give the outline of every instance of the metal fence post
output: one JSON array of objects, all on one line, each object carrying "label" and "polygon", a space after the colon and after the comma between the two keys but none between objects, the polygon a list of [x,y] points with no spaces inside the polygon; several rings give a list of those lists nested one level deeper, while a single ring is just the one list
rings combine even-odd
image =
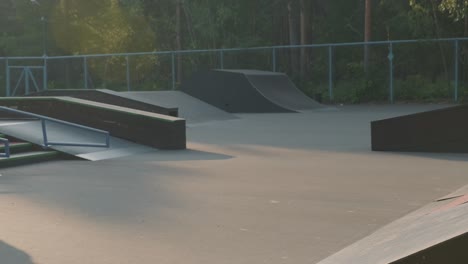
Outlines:
[{"label": "metal fence post", "polygon": [[277,61],[276,54],[276,48],[273,47],[272,50],[272,71],[275,72],[276,72],[277,69],[276,64],[276,59]]},{"label": "metal fence post", "polygon": [[48,56],[44,55],[44,59],[43,74],[43,90],[48,90],[48,66],[47,57]]},{"label": "metal fence post", "polygon": [[44,147],[48,147],[48,141],[47,134],[46,125],[46,121],[45,119],[41,119],[41,123],[43,136]]},{"label": "metal fence post", "polygon": [[87,57],[85,57],[87,56],[83,57],[83,67],[84,75],[83,73],[84,81],[84,88],[87,89],[88,89],[88,70],[87,61]]},{"label": "metal fence post", "polygon": [[394,57],[393,50],[393,43],[390,43],[389,46],[389,52],[388,56],[389,64],[389,83],[389,100],[392,105],[394,102],[394,90],[393,77],[394,79],[393,72],[393,61]]},{"label": "metal fence post", "polygon": [[127,91],[131,91],[131,87],[130,72],[129,57],[127,54],[126,59],[126,75],[127,87]]},{"label": "metal fence post", "polygon": [[11,93],[10,92],[10,76],[9,59],[7,58],[5,59],[5,63],[6,79],[5,77],[6,81],[6,96],[9,97]]},{"label": "metal fence post", "polygon": [[24,67],[23,72],[24,70],[25,86],[25,95],[28,95],[30,90],[30,85],[29,81],[30,75],[30,71],[29,67]]},{"label": "metal fence post", "polygon": [[219,58],[220,68],[223,69],[224,69],[224,52],[225,51],[221,50],[219,52]]},{"label": "metal fence post", "polygon": [[454,43],[454,101],[457,102],[458,102],[458,98],[459,72],[459,42],[457,39]]},{"label": "metal fence post", "polygon": [[172,75],[172,90],[175,90],[176,84],[176,76],[175,59],[175,54],[173,51],[171,54],[171,59],[172,63],[171,61]]},{"label": "metal fence post", "polygon": [[331,46],[328,47],[329,67],[329,100],[332,101],[334,100],[333,87],[333,47]]}]

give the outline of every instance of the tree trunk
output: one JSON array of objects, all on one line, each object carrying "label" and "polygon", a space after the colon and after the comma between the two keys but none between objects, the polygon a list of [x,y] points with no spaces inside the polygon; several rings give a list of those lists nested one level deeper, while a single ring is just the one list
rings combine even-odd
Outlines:
[{"label": "tree trunk", "polygon": [[468,14],[465,13],[464,22],[464,37],[467,37],[468,35]]},{"label": "tree trunk", "polygon": [[[372,0],[365,0],[365,27],[364,32],[365,30],[364,38],[364,42],[368,42],[371,41],[372,37]],[[368,45],[364,45],[364,69],[367,75],[368,72],[369,62],[369,49],[370,49]]]},{"label": "tree trunk", "polygon": [[[182,4],[182,0],[177,0],[176,5],[176,50],[180,50],[182,49],[181,36],[181,16]],[[182,76],[182,62],[181,53],[177,54],[177,83],[179,83],[180,84]]]},{"label": "tree trunk", "polygon": [[183,0],[182,1],[182,8],[184,13],[184,17],[186,22],[187,32],[188,30],[188,36],[190,37],[191,49],[195,49],[196,48],[195,43],[195,36],[193,28],[192,16],[188,7],[185,1]]},{"label": "tree trunk", "polygon": [[[437,38],[441,39],[441,31],[437,15],[436,10],[437,12],[437,5],[435,1],[433,0],[431,1],[432,7],[432,13],[434,21],[435,30]],[[438,45],[441,53],[441,57],[444,69],[446,80],[449,80],[449,76],[448,71],[447,61],[443,47],[441,42],[438,42]],[[434,81],[437,77],[435,74],[433,77]]]},{"label": "tree trunk", "polygon": [[[460,61],[462,65],[462,67],[465,67],[467,61],[468,55],[468,50],[466,44],[460,41],[461,47]],[[464,37],[468,37],[468,7],[465,7],[464,24]],[[461,70],[460,73],[461,80],[465,80],[466,72],[465,70]]]},{"label": "tree trunk", "polygon": [[[305,45],[308,44],[308,40],[307,33],[308,29],[307,25],[308,17],[308,12],[306,5],[305,0],[300,0],[300,30],[301,34],[300,35],[301,39],[300,41],[301,45]],[[301,79],[304,79],[306,71],[307,71],[308,53],[306,48],[301,48],[300,55],[300,69]]]},{"label": "tree trunk", "polygon": [[[289,0],[287,6],[288,11],[289,31],[289,44],[292,45],[297,45],[298,43],[297,21],[295,4],[296,0]],[[298,70],[298,65],[297,61],[298,54],[296,49],[290,49],[291,70],[294,75],[297,74]]]},{"label": "tree trunk", "polygon": [[[66,59],[64,63],[65,63],[65,84],[67,89],[70,89],[71,85],[70,80],[70,65],[69,61],[71,60]],[[62,6],[64,14],[65,14],[63,23],[68,27],[70,26],[69,19],[70,16],[67,1],[62,1]],[[66,48],[70,48],[71,46],[70,41],[67,37],[65,41],[65,46]],[[107,61],[106,59],[105,69],[107,72]],[[106,83],[104,83],[104,88],[107,88],[105,87]]]}]

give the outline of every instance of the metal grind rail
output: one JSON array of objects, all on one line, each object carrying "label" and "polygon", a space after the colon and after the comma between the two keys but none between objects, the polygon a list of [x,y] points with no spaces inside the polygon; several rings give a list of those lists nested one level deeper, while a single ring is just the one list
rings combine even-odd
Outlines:
[{"label": "metal grind rail", "polygon": [[[18,114],[39,119],[41,122],[42,133],[43,143],[42,147],[59,146],[87,147],[95,147],[110,148],[110,132],[85,126],[65,121],[44,116],[32,113],[10,108],[8,107],[0,106],[0,111],[9,112]],[[74,142],[57,142],[48,140],[47,127],[47,122],[51,122],[76,128],[81,129],[92,132],[98,133],[104,135],[105,139],[105,143],[92,143],[84,142],[86,143]],[[5,153],[0,153],[0,156],[9,157],[9,143],[8,139],[4,139],[0,138],[0,143],[3,143],[5,146]]]},{"label": "metal grind rail", "polygon": [[2,153],[0,153],[0,157],[4,157],[9,158],[10,156],[10,143],[8,139],[4,138],[0,138],[0,144],[1,142],[4,146],[4,152]]}]

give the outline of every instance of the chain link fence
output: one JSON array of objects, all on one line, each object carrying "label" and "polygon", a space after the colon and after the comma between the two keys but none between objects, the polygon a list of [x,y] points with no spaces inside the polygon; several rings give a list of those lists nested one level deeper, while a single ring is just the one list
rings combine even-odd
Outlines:
[{"label": "chain link fence", "polygon": [[[326,102],[338,102],[359,103],[364,102],[453,101],[457,102],[468,99],[468,38],[386,41],[361,43],[343,43],[290,46],[279,46],[236,49],[196,50],[109,54],[46,57],[20,57],[0,58],[0,81],[1,85],[0,96],[11,96],[24,94],[27,89],[31,92],[35,89],[24,87],[36,82],[39,89],[94,89],[103,88],[118,91],[142,91],[175,90],[193,74],[199,71],[213,69],[253,69],[286,73],[307,95]],[[21,78],[21,74],[29,70],[31,74]]]}]

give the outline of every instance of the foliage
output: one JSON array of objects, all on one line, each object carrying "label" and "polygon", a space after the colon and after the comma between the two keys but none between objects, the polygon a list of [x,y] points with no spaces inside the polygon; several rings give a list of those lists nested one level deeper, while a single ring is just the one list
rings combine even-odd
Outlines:
[{"label": "foliage", "polygon": [[[3,0],[0,4],[0,56],[28,56],[104,53],[174,50],[178,47],[185,49],[207,49],[281,45],[290,44],[292,34],[300,35],[301,23],[307,25],[305,34],[307,43],[357,42],[364,39],[364,0],[306,0],[303,8],[295,0],[49,0],[37,0],[38,4],[28,0]],[[372,40],[386,40],[430,38],[442,38],[468,36],[468,0],[373,0]],[[449,81],[452,71],[452,45],[395,45],[395,88],[399,98],[405,100],[445,98],[450,94]],[[362,48],[337,48],[334,52],[334,80],[337,101],[350,102],[377,101],[388,100],[388,48],[384,46],[374,46],[370,48],[371,69],[365,72]],[[304,91],[312,96],[320,94],[326,99],[328,95],[328,54],[325,50],[311,49],[303,53],[305,64],[298,69],[300,51],[278,51],[278,69],[289,74]],[[172,79],[172,71],[169,57],[130,57],[130,67],[133,85],[140,89],[164,89],[169,87]],[[126,61],[124,57],[110,57],[106,59],[89,60],[88,66],[93,85],[124,90],[126,78]],[[51,82],[55,77],[54,86],[78,87],[83,85],[83,66],[79,63],[69,62],[50,67]],[[219,54],[185,55],[177,58],[178,76],[185,77],[197,70],[218,67],[220,62]],[[225,54],[224,63],[229,68],[243,67],[271,69],[271,53],[260,51],[252,54]],[[462,43],[460,50],[460,83],[467,83],[468,45]],[[300,9],[306,16],[300,18]]]},{"label": "foliage", "polygon": [[443,12],[447,12],[450,16],[452,18],[456,21],[458,21],[462,19],[464,19],[467,14],[468,10],[468,1],[466,0],[442,0],[439,6],[439,9]]}]

